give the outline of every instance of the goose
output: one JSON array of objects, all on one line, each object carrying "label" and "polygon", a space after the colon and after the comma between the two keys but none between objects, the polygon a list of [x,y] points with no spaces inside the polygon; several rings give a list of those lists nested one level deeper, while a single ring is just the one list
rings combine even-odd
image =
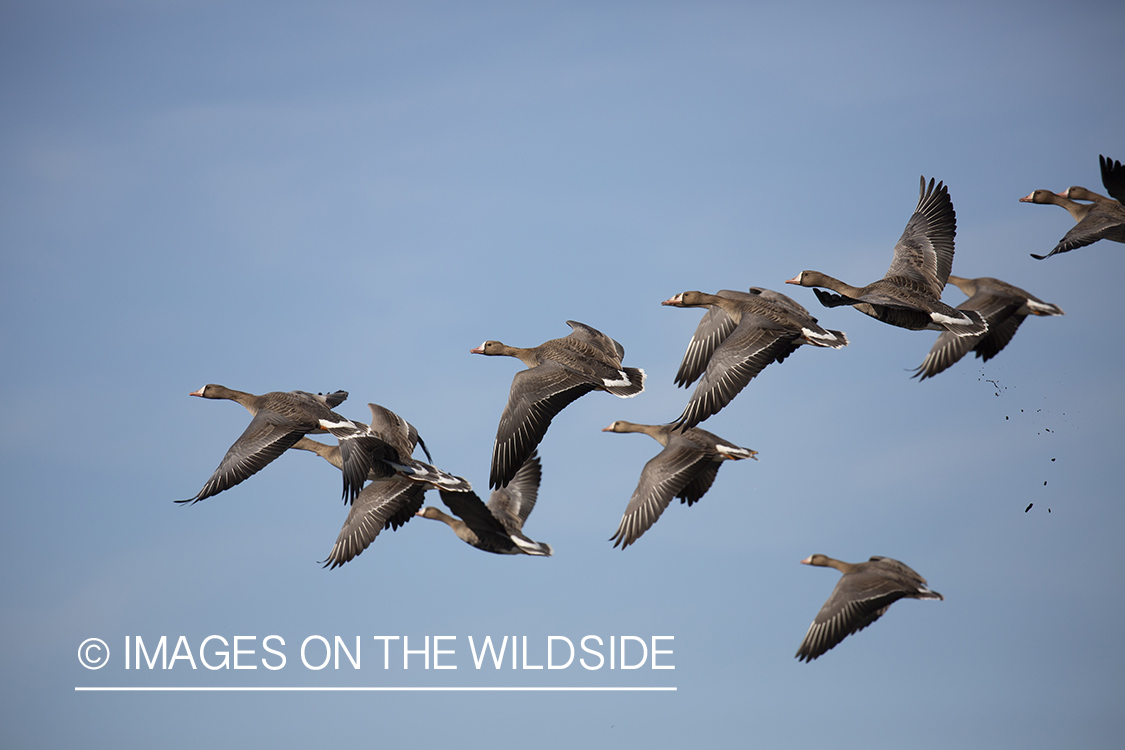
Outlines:
[{"label": "goose", "polygon": [[[427,485],[397,475],[390,477],[375,477],[355,498],[334,544],[326,559],[321,561],[324,566],[333,569],[342,565],[359,555],[371,544],[382,530],[389,528],[396,530],[412,518],[417,510],[422,505]],[[339,448],[303,436],[293,448],[315,452],[338,468],[343,468],[339,458]]]},{"label": "goose", "polygon": [[975,311],[959,311],[941,302],[941,294],[952,267],[956,226],[955,214],[947,188],[931,179],[928,187],[923,176],[918,204],[895,248],[892,262],[884,278],[859,288],[817,271],[805,270],[785,283],[831,289],[839,294],[815,290],[818,298],[825,307],[849,305],[868,315],[888,324],[909,329],[947,330],[959,336],[977,335],[988,330],[983,317]]},{"label": "goose", "polygon": [[1026,196],[1019,198],[1019,202],[1023,202],[1039,204],[1050,204],[1057,205],[1068,211],[1076,222],[1081,222],[1092,208],[1089,204],[1080,203],[1046,189],[1036,189]]},{"label": "goose", "polygon": [[603,428],[603,432],[647,434],[664,446],[663,450],[647,463],[642,470],[638,484],[629,501],[616,533],[609,539],[623,550],[638,539],[656,522],[675,496],[688,506],[701,499],[711,486],[723,461],[752,458],[756,460],[757,451],[736,446],[713,434],[697,427],[681,429],[673,425],[647,425],[618,420]]},{"label": "goose", "polygon": [[707,308],[688,346],[675,379],[677,386],[686,387],[703,375],[683,412],[675,424],[685,428],[693,427],[722,409],[759,373],[772,362],[781,362],[803,344],[838,349],[848,345],[844,332],[825,330],[805,308],[784,294],[752,286],[748,292],[721,290],[714,295],[697,291],[682,292],[661,303],[666,306]]},{"label": "goose", "polygon": [[575,321],[566,321],[573,330],[567,337],[549,340],[536,347],[524,348],[509,346],[494,340],[486,341],[469,352],[491,356],[510,356],[518,359],[529,368],[519,372],[513,378],[509,399],[501,416],[493,449],[489,487],[498,489],[506,486],[545,436],[552,419],[574,400],[591,391],[601,390],[623,398],[634,396],[644,390],[645,372],[639,368],[623,367],[624,348],[617,342],[594,328]]},{"label": "goose", "polygon": [[[1022,202],[1059,205],[1066,209],[1077,222],[1064,236],[1049,253],[1042,255],[1031,253],[1032,257],[1040,260],[1086,246],[1102,239],[1125,243],[1125,208],[1118,202],[1090,192],[1083,188],[1070,187],[1063,196],[1041,188],[1018,200]],[[1094,203],[1076,203],[1072,198],[1085,196]]]},{"label": "goose", "polygon": [[1115,199],[1110,198],[1101,194],[1080,186],[1072,186],[1061,193],[1056,194],[1060,197],[1072,200],[1099,203],[1118,203]]},{"label": "goose", "polygon": [[[1125,197],[1125,169],[1120,162],[1100,155],[1099,160],[1103,184],[1112,197],[1107,197],[1079,186],[1072,186],[1059,195],[1047,190],[1036,190],[1019,200],[1023,202],[1059,205],[1067,209],[1077,223],[1046,255],[1030,254],[1037,259],[1043,259],[1089,245],[1101,239],[1125,243],[1125,205],[1121,205]],[[1092,203],[1080,204],[1075,200],[1092,201]]]},{"label": "goose", "polygon": [[[203,487],[194,497],[175,502],[193,504],[239,484],[265,467],[306,435],[326,432],[320,424],[320,419],[344,419],[331,410],[347,398],[347,391],[337,391],[326,395],[308,393],[303,391],[269,392],[259,396],[214,384],[208,384],[188,395],[204,398],[235,401],[245,407],[253,416],[249,426],[228,450],[221,462]],[[341,444],[345,498],[355,498],[372,463],[369,454]]]},{"label": "goose", "polygon": [[1089,190],[1083,187],[1073,186],[1059,195],[1068,199],[1112,203],[1125,203],[1125,167],[1118,161],[1099,155],[1099,163],[1103,184],[1112,197],[1107,197]]},{"label": "goose", "polygon": [[423,507],[416,515],[446,523],[459,538],[476,548],[496,554],[523,554],[535,556],[552,556],[553,550],[549,544],[533,541],[523,533],[522,528],[536,503],[541,477],[541,465],[538,455],[533,452],[505,488],[492,491],[487,505],[473,492],[455,492],[441,489],[441,500],[459,517],[455,519],[434,506]]},{"label": "goose", "polygon": [[[354,450],[368,454],[370,470],[377,476],[388,477],[397,473],[412,481],[426,484],[435,488],[443,488],[455,491],[467,491],[472,489],[467,480],[450,474],[427,463],[415,460],[398,448],[383,430],[347,418],[320,419],[320,426],[338,438],[342,450],[352,445]],[[355,478],[360,484],[368,476],[364,474]],[[347,462],[343,472],[348,473]]]},{"label": "goose", "polygon": [[881,617],[892,603],[902,598],[929,599],[944,600],[942,595],[927,588],[925,579],[903,563],[887,557],[873,556],[867,562],[849,563],[833,559],[821,554],[815,554],[801,561],[802,564],[834,568],[843,574],[829,597],[810,626],[796,654],[797,660],[810,662],[834,647],[846,637],[863,629]]},{"label": "goose", "polygon": [[[345,521],[329,554],[322,564],[333,569],[351,560],[363,552],[385,528],[396,530],[410,520],[422,505],[426,489],[440,485],[420,479],[425,472],[405,474],[395,473],[388,476],[384,472],[373,467],[366,478],[370,481],[353,501]],[[389,409],[375,404],[368,404],[372,414],[371,429],[394,447],[400,457],[409,457],[417,446],[421,447],[427,458],[432,461],[429,451],[414,426]],[[292,448],[316,453],[337,468],[343,470],[340,446],[328,445],[303,436]]]},{"label": "goose", "polygon": [[940,335],[929,353],[914,375],[922,380],[934,376],[951,366],[971,351],[986,362],[1005,348],[1027,315],[1048,316],[1059,316],[1065,313],[1058,305],[1046,303],[1022,289],[995,278],[981,277],[973,279],[960,277],[950,274],[948,281],[970,297],[958,306],[958,310],[976,310],[983,315],[988,325],[988,331],[983,335],[961,337],[945,332]]}]

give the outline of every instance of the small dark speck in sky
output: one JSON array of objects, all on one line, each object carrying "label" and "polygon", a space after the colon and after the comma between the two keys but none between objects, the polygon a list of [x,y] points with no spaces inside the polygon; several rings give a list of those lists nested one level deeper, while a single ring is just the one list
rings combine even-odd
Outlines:
[{"label": "small dark speck in sky", "polygon": [[1033,503],[1029,503],[1027,507],[1025,509],[1025,513],[1026,513],[1033,507]]}]

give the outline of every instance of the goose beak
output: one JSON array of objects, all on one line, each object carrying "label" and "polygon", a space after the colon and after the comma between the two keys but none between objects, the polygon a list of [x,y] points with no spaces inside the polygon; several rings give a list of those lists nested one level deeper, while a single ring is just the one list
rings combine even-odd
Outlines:
[{"label": "goose beak", "polygon": [[679,293],[671,298],[662,302],[661,304],[667,306],[681,306],[683,299],[683,293]]},{"label": "goose beak", "polygon": [[801,275],[799,274],[791,279],[785,281],[785,283],[790,284],[800,285]]},{"label": "goose beak", "polygon": [[192,396],[203,397],[203,388],[200,389],[194,392],[190,392],[188,395]]},{"label": "goose beak", "polygon": [[811,565],[811,556],[809,557],[804,559],[799,562],[802,564]]},{"label": "goose beak", "polygon": [[1034,193],[1029,194],[1029,195],[1019,198],[1019,202],[1033,202],[1033,197]]}]

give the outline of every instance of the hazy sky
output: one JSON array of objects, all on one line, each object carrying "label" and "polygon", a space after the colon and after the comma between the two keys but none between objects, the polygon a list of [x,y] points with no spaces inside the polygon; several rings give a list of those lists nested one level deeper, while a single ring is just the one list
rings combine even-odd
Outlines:
[{"label": "hazy sky", "polygon": [[[1125,160],[1121,6],[1109,3],[268,3],[124,1],[0,3],[0,224],[4,408],[0,738],[5,747],[386,744],[683,747],[686,741],[757,747],[1118,747],[1122,733],[1121,534],[1122,356],[1115,346],[1125,248],[1109,241],[1037,262],[1074,223],[1062,209],[1017,202],[1035,188],[1100,187],[1098,154]],[[564,410],[540,447],[544,479],[527,534],[554,547],[554,558],[493,556],[468,547],[440,524],[417,518],[336,571],[320,568],[344,519],[339,472],[311,453],[287,454],[245,483],[189,508],[172,502],[195,495],[250,418],[238,404],[187,397],[208,382],[248,391],[350,391],[338,412],[366,421],[368,401],[394,409],[418,427],[439,466],[467,478],[486,496],[492,439],[518,362],[469,354],[485,338],[528,347],[568,333],[567,319],[597,327],[626,346],[625,364],[646,369],[647,391],[628,401],[593,392]],[[643,466],[660,448],[647,436],[600,433],[614,419],[660,423],[677,418],[689,394],[672,381],[700,311],[659,306],[676,292],[755,287],[785,291],[851,340],[846,350],[804,348],[764,372],[705,428],[759,453],[760,460],[727,463],[700,504],[674,504],[636,544],[621,552],[609,543]],[[823,309],[811,291],[783,283],[808,268],[861,285],[882,276],[918,197],[919,174],[946,182],[957,213],[956,275],[1000,277],[1064,308],[1065,317],[1030,319],[996,360],[966,359],[929,381],[910,379],[938,334],[892,328],[847,308]],[[839,574],[797,563],[816,551],[853,562],[885,554],[913,566],[946,601],[899,601],[881,621],[807,665],[793,655]],[[217,692],[226,688],[515,688],[519,691]],[[89,637],[105,641],[109,663],[89,671],[75,657]],[[485,636],[509,645],[500,667],[473,659]],[[138,637],[151,657],[165,636],[169,669],[135,662]],[[204,688],[198,692],[88,692],[75,687]],[[336,638],[357,658],[317,669]]]}]

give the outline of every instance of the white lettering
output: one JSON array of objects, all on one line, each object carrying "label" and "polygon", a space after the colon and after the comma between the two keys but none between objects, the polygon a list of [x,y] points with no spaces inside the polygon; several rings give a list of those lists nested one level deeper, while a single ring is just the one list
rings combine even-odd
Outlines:
[{"label": "white lettering", "polygon": [[[197,668],[190,646],[185,636],[181,635],[178,639],[170,661],[171,666],[174,667],[175,662],[179,659],[187,660],[190,663],[193,670]],[[185,653],[181,655],[181,647]]]},{"label": "white lettering", "polygon": [[221,636],[213,635],[206,638],[202,643],[200,647],[200,659],[206,668],[213,670],[224,669],[229,668],[229,653],[226,651],[217,651],[216,655],[220,656],[224,659],[219,665],[213,665],[207,661],[205,650],[208,643],[213,640],[219,640],[225,648],[230,644]]},{"label": "white lettering", "polygon": [[504,636],[500,649],[499,654],[496,653],[491,637],[486,635],[479,654],[476,648],[475,642],[472,636],[468,636],[475,668],[479,670],[484,659],[486,649],[491,655],[495,668],[499,669],[504,656],[508,640],[508,636]]},{"label": "white lettering", "polygon": [[[573,644],[570,639],[564,636],[548,636],[548,669],[564,669],[570,666],[574,659],[575,652]],[[569,655],[565,664],[557,665],[553,663],[553,646],[555,641],[564,641],[569,649]]]},{"label": "white lettering", "polygon": [[587,641],[592,639],[596,640],[598,646],[603,646],[603,641],[599,636],[591,635],[587,635],[581,640],[580,644],[583,650],[590,654],[594,655],[598,657],[598,662],[596,666],[591,666],[587,664],[584,657],[580,659],[581,665],[588,670],[596,670],[601,669],[605,661],[604,657],[600,651],[595,651],[587,647]]},{"label": "white lettering", "polygon": [[[312,670],[320,670],[327,666],[332,657],[331,648],[327,640],[323,636],[317,635],[313,635],[305,638],[301,646],[301,660],[305,667]],[[306,652],[307,645],[314,640],[318,641],[324,646],[325,652],[324,660],[318,665],[314,666],[307,661]]]},{"label": "white lettering", "polygon": [[523,636],[523,658],[522,669],[542,669],[544,665],[529,665],[527,662],[527,636]]},{"label": "white lettering", "polygon": [[652,636],[652,669],[675,669],[675,665],[657,665],[657,654],[671,654],[673,653],[671,649],[665,650],[658,650],[655,643],[659,640],[673,640],[675,636]]},{"label": "white lettering", "polygon": [[154,669],[159,655],[163,669],[167,669],[167,636],[161,636],[157,646],[150,659],[141,636],[137,636],[135,641],[136,651],[136,668],[140,669],[142,654],[149,669]]},{"label": "white lettering", "polygon": [[334,642],[335,646],[334,653],[334,669],[339,669],[339,657],[341,650],[347,657],[354,669],[360,669],[360,636],[355,636],[355,657],[353,658],[351,653],[347,648],[343,640],[340,636],[334,636]]},{"label": "white lettering", "polygon": [[254,653],[253,649],[247,650],[239,649],[240,641],[245,640],[255,641],[257,636],[235,636],[233,640],[234,642],[234,669],[256,669],[258,665],[248,664],[239,664],[239,656],[245,654],[249,655]]},{"label": "white lettering", "polygon": [[268,635],[263,640],[263,649],[271,654],[281,657],[280,663],[276,666],[268,663],[264,657],[261,661],[263,665],[268,669],[273,670],[280,670],[285,666],[286,658],[284,654],[280,651],[270,648],[269,643],[272,640],[278,640],[281,647],[285,645],[284,639],[277,635]]},{"label": "white lettering", "polygon": [[389,640],[398,640],[400,636],[372,636],[376,640],[383,640],[384,644],[384,669],[389,669]]},{"label": "white lettering", "polygon": [[[620,654],[620,669],[636,669],[644,666],[648,658],[648,647],[644,640],[639,636],[620,636],[621,645]],[[626,664],[625,644],[627,640],[632,641],[640,644],[643,651],[641,659],[638,663],[632,665]]]},{"label": "white lettering", "polygon": [[438,663],[440,654],[453,654],[456,652],[452,649],[446,650],[439,649],[440,641],[445,640],[456,640],[456,636],[434,636],[434,669],[457,669],[457,665],[441,665]]},{"label": "white lettering", "polygon": [[404,644],[403,669],[408,669],[408,656],[413,655],[424,654],[425,658],[425,669],[430,669],[429,644],[429,637],[427,634],[424,641],[424,647],[420,650],[415,650],[411,651],[408,646],[409,636],[403,636]]}]

